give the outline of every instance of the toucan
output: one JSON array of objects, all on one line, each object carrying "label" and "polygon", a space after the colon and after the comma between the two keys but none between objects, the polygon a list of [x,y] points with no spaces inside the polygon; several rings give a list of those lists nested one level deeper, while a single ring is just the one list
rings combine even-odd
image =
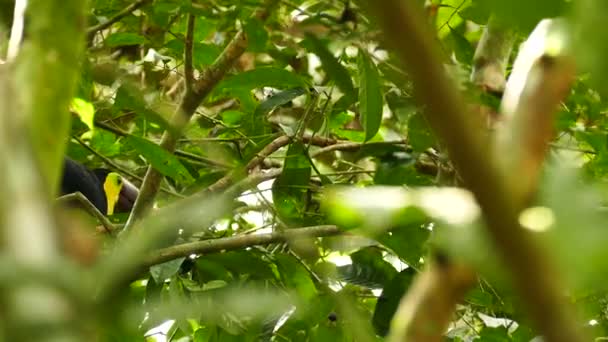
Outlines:
[{"label": "toucan", "polygon": [[82,193],[103,215],[112,215],[115,213],[130,212],[138,195],[138,189],[131,183],[118,174],[107,169],[102,168],[91,170],[86,167],[82,164],[68,157],[64,157],[64,164],[63,175],[61,185],[61,194],[65,195],[77,192]]}]

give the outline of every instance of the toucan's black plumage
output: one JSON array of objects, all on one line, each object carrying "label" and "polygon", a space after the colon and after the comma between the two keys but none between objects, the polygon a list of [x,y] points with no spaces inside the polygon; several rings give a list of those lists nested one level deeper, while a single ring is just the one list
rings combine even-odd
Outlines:
[{"label": "toucan's black plumage", "polygon": [[[106,193],[104,189],[104,183],[110,171],[106,169],[100,169],[90,170],[80,163],[65,156],[64,161],[64,168],[61,186],[61,192],[63,195],[77,192],[81,193],[102,213],[107,215],[108,209]],[[118,200],[114,212],[129,212],[132,208],[135,200],[138,194],[137,188],[128,181],[124,180],[121,188]]]}]

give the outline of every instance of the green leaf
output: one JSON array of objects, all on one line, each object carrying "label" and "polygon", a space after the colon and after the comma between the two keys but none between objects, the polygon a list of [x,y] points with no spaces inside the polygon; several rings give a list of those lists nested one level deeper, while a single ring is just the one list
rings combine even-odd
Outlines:
[{"label": "green leaf", "polygon": [[267,114],[271,112],[275,108],[285,104],[297,97],[306,93],[306,89],[299,87],[286,90],[275,94],[258,105],[259,106],[255,109],[254,116],[258,118]]},{"label": "green leaf", "polygon": [[[222,51],[215,45],[197,42],[194,42],[192,51],[193,65],[194,67],[199,69],[212,64]],[[174,39],[165,44],[165,48],[167,49],[167,55],[177,59],[183,58],[185,45],[182,39]]]},{"label": "green leaf", "polygon": [[142,44],[146,41],[145,37],[138,34],[126,32],[118,32],[120,33],[115,33],[108,36],[104,42],[107,47],[114,47],[134,45],[138,45]]},{"label": "green leaf", "polygon": [[268,67],[261,67],[229,77],[219,83],[214,92],[214,94],[233,94],[239,91],[251,91],[251,90],[263,87],[287,88],[298,87],[305,87],[306,85],[302,78],[296,74],[282,68]]},{"label": "green leaf", "polygon": [[199,42],[193,44],[193,49],[192,53],[193,57],[193,67],[201,69],[212,64],[216,59],[220,55],[221,51],[217,46],[211,44],[197,43]]},{"label": "green leaf", "polygon": [[89,130],[93,130],[95,126],[94,127],[94,122],[95,110],[93,104],[87,101],[80,98],[74,98],[70,106],[72,111],[76,112],[82,122],[88,126]]},{"label": "green leaf", "polygon": [[473,59],[474,53],[474,49],[469,41],[465,38],[463,34],[457,30],[455,30],[450,27],[450,37],[453,43],[453,49],[456,57],[459,62],[464,63],[470,64]]},{"label": "green leaf", "polygon": [[89,142],[90,146],[95,149],[99,153],[107,157],[112,157],[117,155],[121,152],[121,148],[122,142],[112,133],[101,129],[97,129],[86,133],[83,135],[88,135],[88,133],[93,133]]},{"label": "green leaf", "polygon": [[496,342],[510,341],[512,340],[506,328],[502,326],[497,327],[484,327],[479,334],[479,338],[481,341]]},{"label": "green leaf", "polygon": [[165,280],[170,278],[174,276],[179,270],[182,264],[185,259],[183,256],[182,258],[178,258],[158,265],[154,265],[150,267],[150,273],[152,277],[157,284],[162,284]]},{"label": "green leaf", "polygon": [[268,33],[264,27],[261,21],[255,20],[249,20],[245,26],[245,30],[248,42],[248,50],[255,52],[266,52],[266,44],[268,40]]},{"label": "green leaf", "polygon": [[126,136],[126,142],[136,150],[158,171],[164,175],[172,178],[178,182],[187,184],[195,181],[188,171],[176,156],[162,148],[158,145],[148,140],[134,136]]},{"label": "green leaf", "polygon": [[221,113],[222,120],[226,125],[231,126],[236,126],[240,123],[242,119],[246,114],[241,111],[233,110],[228,110]]},{"label": "green leaf", "polygon": [[376,247],[367,247],[351,254],[352,264],[338,267],[338,273],[343,281],[362,286],[373,288],[384,287],[386,283],[394,277],[398,273],[391,264],[384,260],[381,251]]},{"label": "green leaf", "polygon": [[[223,274],[223,270],[227,270],[227,271],[232,273],[234,277],[245,274],[249,275],[249,279],[258,279],[263,280],[274,279],[274,275],[269,263],[263,259],[263,254],[254,251],[241,250],[243,251],[234,251],[212,255],[208,255],[198,260],[199,267],[205,266],[210,270],[216,266],[209,266],[212,265],[221,265],[222,271],[218,273],[222,276],[215,279],[227,280]],[[214,279],[212,275],[208,275],[210,279]]]},{"label": "green leaf", "polygon": [[603,76],[607,74],[608,70],[608,29],[605,24],[606,17],[605,14],[608,9],[608,2],[600,0],[588,0],[574,2],[575,14],[574,19],[572,23],[574,35],[572,38],[572,53],[581,72],[589,73],[590,82],[604,97],[608,92],[608,87]]},{"label": "green leaf", "polygon": [[280,254],[275,256],[277,265],[280,271],[281,278],[285,284],[291,288],[294,288],[298,294],[303,300],[308,301],[316,297],[317,295],[317,290],[310,276],[310,273],[293,257],[289,255]]},{"label": "green leaf", "polygon": [[436,145],[436,140],[429,127],[424,117],[419,113],[414,114],[408,121],[408,140],[411,145],[412,149],[417,152],[423,152],[427,149]]},{"label": "green leaf", "polygon": [[410,154],[391,154],[380,158],[376,172],[374,176],[374,182],[378,185],[397,185],[420,186],[426,186],[433,185],[435,181],[434,177],[419,172],[416,167],[416,159]]},{"label": "green leaf", "polygon": [[488,4],[484,4],[484,1],[474,1],[471,5],[459,11],[458,13],[463,19],[468,20],[480,25],[485,25],[487,22],[491,13]]},{"label": "green leaf", "polygon": [[295,142],[290,145],[287,153],[282,173],[274,182],[272,188],[273,200],[279,217],[285,222],[291,225],[301,225],[305,217],[305,213],[309,203],[308,194],[308,190],[311,173],[311,166],[306,154],[305,146],[300,142]]},{"label": "green leaf", "polygon": [[388,333],[391,321],[400,301],[402,296],[407,292],[416,274],[412,268],[407,268],[399,273],[386,285],[377,301],[374,312],[372,322],[374,328],[377,334],[384,336]]},{"label": "green leaf", "polygon": [[355,94],[356,94],[351,77],[348,71],[328,49],[323,42],[311,35],[307,35],[307,39],[304,43],[304,45],[309,45],[310,49],[318,56],[321,61],[323,69],[331,79],[333,79],[336,85],[344,94],[350,98],[355,98]]},{"label": "green leaf", "polygon": [[[553,18],[563,15],[568,6],[569,1],[565,0],[539,0],[535,1],[532,7],[530,2],[525,0],[513,0],[509,1],[499,0],[476,0],[487,8],[490,8],[493,14],[505,21],[506,24],[518,27],[525,31],[531,30],[539,21],[545,18]],[[595,2],[602,2],[601,0]]]},{"label": "green leaf", "polygon": [[360,50],[358,57],[358,67],[360,81],[359,92],[359,100],[361,119],[365,132],[365,141],[369,140],[375,136],[379,129],[381,124],[383,111],[383,99],[380,80],[378,71],[375,65],[367,54]]},{"label": "green leaf", "polygon": [[172,125],[159,113],[149,108],[143,99],[143,94],[132,86],[122,85],[117,91],[115,99],[115,107],[118,109],[135,111],[139,115],[141,115],[151,122],[158,124],[161,128],[172,131],[173,133],[177,133]]},{"label": "green leaf", "polygon": [[[407,264],[414,267],[420,267],[420,259],[423,255],[425,251],[427,242],[431,234],[430,230],[426,228],[426,225],[418,223],[410,223],[407,221],[422,221],[422,219],[416,211],[412,211],[412,218],[404,217],[404,224],[398,225],[389,232],[378,237],[377,240],[385,246],[389,248]],[[409,216],[405,212],[404,215]]]}]

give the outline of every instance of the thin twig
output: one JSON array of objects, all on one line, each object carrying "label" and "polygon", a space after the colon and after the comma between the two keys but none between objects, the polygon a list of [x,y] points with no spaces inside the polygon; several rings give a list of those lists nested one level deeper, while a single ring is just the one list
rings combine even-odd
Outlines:
[{"label": "thin twig", "polygon": [[317,150],[311,153],[311,157],[316,157],[323,154],[336,151],[347,151],[358,150],[366,146],[372,146],[374,145],[379,146],[400,145],[404,145],[407,143],[403,140],[397,140],[393,141],[369,142],[365,143],[347,142],[331,145],[325,147]]},{"label": "thin twig", "polygon": [[[310,154],[312,159],[322,154],[333,151],[346,150],[353,151],[369,145],[396,145],[405,144],[403,140],[396,141],[357,143],[339,143],[335,140],[326,138],[314,137],[308,141],[324,144],[334,142],[335,144],[324,147]],[[198,192],[199,195],[210,193],[215,193],[224,190],[232,185],[238,173],[232,171],[208,187]],[[248,163],[248,166],[256,166],[263,161],[259,157],[264,155],[268,157],[268,151],[275,151],[274,148],[286,146],[282,144],[287,143],[290,138],[286,136],[280,136],[263,149],[264,153],[261,152]],[[258,173],[252,178],[262,177],[266,180],[275,178],[281,173],[281,169],[272,169],[264,173]],[[247,179],[252,177],[246,177],[238,188],[244,191],[248,188],[242,185],[248,183]],[[248,172],[253,169],[247,168]],[[254,182],[254,186],[259,183]]]},{"label": "thin twig", "polygon": [[596,155],[599,153],[596,151],[587,149],[572,147],[568,146],[564,146],[557,143],[550,143],[549,145],[554,148],[557,149],[565,150],[574,152],[578,152],[584,154],[589,154]]},{"label": "thin twig", "polygon": [[[177,156],[189,160],[193,162],[205,164],[220,167],[227,168],[231,168],[232,166],[224,164],[220,162],[213,160],[191,153],[180,150],[175,150],[174,153]],[[116,127],[100,121],[95,121],[95,126],[101,128],[114,134],[119,136],[126,137],[133,136],[133,135]]]},{"label": "thin twig", "polygon": [[70,193],[72,194],[63,195],[56,200],[60,203],[68,203],[72,201],[78,201],[82,205],[84,210],[89,214],[98,220],[104,228],[108,234],[112,235],[115,230],[114,226],[105,215],[98,210],[81,192]]},{"label": "thin twig", "polygon": [[113,17],[104,22],[98,24],[87,29],[87,34],[88,40],[92,39],[92,38],[97,32],[105,29],[109,27],[113,24],[117,22],[142,6],[152,1],[150,0],[137,0],[122,10]]}]

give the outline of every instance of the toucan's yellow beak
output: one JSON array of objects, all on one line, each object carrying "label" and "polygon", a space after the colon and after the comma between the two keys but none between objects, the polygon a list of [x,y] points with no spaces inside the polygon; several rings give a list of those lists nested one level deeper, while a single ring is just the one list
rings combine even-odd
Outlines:
[{"label": "toucan's yellow beak", "polygon": [[107,215],[113,215],[114,209],[119,197],[122,188],[123,182],[121,177],[118,173],[110,172],[107,176],[103,185],[107,201]]}]

